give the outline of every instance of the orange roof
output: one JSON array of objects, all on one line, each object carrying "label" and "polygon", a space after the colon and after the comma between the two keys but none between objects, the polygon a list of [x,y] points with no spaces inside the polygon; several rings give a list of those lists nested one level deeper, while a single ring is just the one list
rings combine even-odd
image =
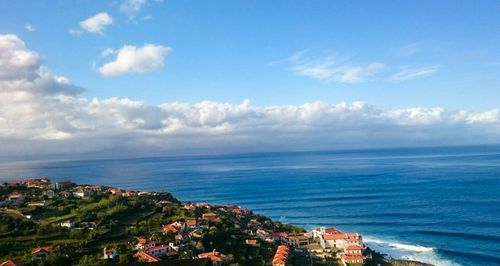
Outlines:
[{"label": "orange roof", "polygon": [[193,219],[194,220],[190,220],[186,221],[186,224],[189,226],[195,226],[197,223],[197,221]]},{"label": "orange roof", "polygon": [[347,260],[364,260],[364,259],[363,255],[357,254],[342,254],[341,257],[342,259]]},{"label": "orange roof", "polygon": [[146,262],[158,262],[161,260],[155,256],[152,255],[148,253],[141,251],[136,254],[138,258]]},{"label": "orange roof", "polygon": [[164,255],[168,257],[170,256],[174,256],[177,255],[177,251],[173,250],[173,251],[168,252]]},{"label": "orange roof", "polygon": [[8,260],[0,264],[0,266],[17,266],[20,264],[16,264],[14,261],[10,260]]},{"label": "orange roof", "polygon": [[273,233],[272,236],[273,237],[278,238],[276,237],[280,237],[284,238],[288,237],[288,234],[284,232],[275,232],[277,233]]},{"label": "orange roof", "polygon": [[152,247],[146,250],[146,252],[150,252],[160,250],[171,247],[167,245],[159,245],[161,246]]},{"label": "orange roof", "polygon": [[348,238],[347,235],[348,234],[332,234],[328,235],[325,235],[322,237],[326,240],[343,240]]},{"label": "orange roof", "polygon": [[285,264],[286,260],[285,260],[278,258],[274,258],[272,262],[272,264]]},{"label": "orange roof", "polygon": [[255,245],[257,244],[257,240],[255,239],[247,239],[246,238],[245,243],[251,245]]},{"label": "orange roof", "polygon": [[178,232],[178,228],[177,228],[171,224],[167,224],[169,225],[164,225],[163,228],[163,232],[166,234],[170,233],[174,233],[174,234]]},{"label": "orange roof", "polygon": [[308,239],[310,238],[304,235],[296,235],[294,236],[289,236],[288,239],[304,240]]},{"label": "orange roof", "polygon": [[334,227],[330,227],[332,228],[326,228],[325,231],[326,234],[336,234],[343,233]]},{"label": "orange roof", "polygon": [[217,217],[217,214],[210,212],[208,213],[206,213],[202,214],[202,218],[204,219],[206,218]]},{"label": "orange roof", "polygon": [[148,243],[153,243],[155,242],[147,239],[141,238],[138,239],[138,244],[143,245],[150,244]]},{"label": "orange roof", "polygon": [[51,251],[51,247],[50,246],[47,246],[43,247],[39,247],[35,248],[32,250],[32,254],[45,253],[47,253]]},{"label": "orange roof", "polygon": [[345,247],[345,250],[361,250],[365,249],[361,246],[357,245],[351,245],[353,246],[349,246]]}]

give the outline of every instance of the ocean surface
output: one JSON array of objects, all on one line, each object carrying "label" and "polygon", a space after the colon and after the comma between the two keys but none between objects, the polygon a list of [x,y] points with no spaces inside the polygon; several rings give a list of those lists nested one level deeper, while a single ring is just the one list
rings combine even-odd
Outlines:
[{"label": "ocean surface", "polygon": [[425,148],[321,152],[267,153],[240,155],[171,157],[108,160],[0,162],[0,181],[45,175],[55,180],[71,179],[76,182],[108,185],[139,190],[169,191],[182,201],[222,203],[234,203],[281,221],[311,229],[318,226],[334,226],[344,231],[356,231],[363,234],[368,245],[394,257],[414,259],[438,265],[500,265],[500,146],[472,147]]}]

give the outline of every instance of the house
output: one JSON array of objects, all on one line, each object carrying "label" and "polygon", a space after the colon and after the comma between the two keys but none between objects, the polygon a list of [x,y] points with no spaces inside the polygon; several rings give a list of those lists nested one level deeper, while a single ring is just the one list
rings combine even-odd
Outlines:
[{"label": "house", "polygon": [[48,198],[52,198],[56,195],[55,194],[54,190],[50,189],[46,189],[48,190],[44,190],[43,195],[47,196]]},{"label": "house", "polygon": [[357,254],[361,255],[363,250],[364,250],[364,247],[357,245],[351,245],[353,246],[348,246],[344,248],[344,254]]},{"label": "house", "polygon": [[135,247],[138,250],[145,250],[156,246],[156,242],[147,239],[141,238],[140,239],[139,237],[138,242]]},{"label": "house", "polygon": [[288,234],[284,232],[276,232],[270,235],[275,242],[280,243],[285,243],[287,242]]},{"label": "house", "polygon": [[120,196],[122,195],[122,191],[120,189],[116,188],[109,188],[108,190],[111,194]]},{"label": "house", "polygon": [[187,227],[191,229],[194,229],[197,225],[197,221],[194,219],[190,220],[187,220],[186,223]]},{"label": "house", "polygon": [[152,255],[143,251],[139,251],[136,255],[140,261],[151,263],[156,262],[162,261],[160,259],[155,256]]},{"label": "house", "polygon": [[305,235],[295,235],[293,236],[288,236],[288,244],[294,247],[300,248],[305,247],[309,245],[309,237]]},{"label": "house", "polygon": [[43,247],[38,247],[33,249],[31,253],[32,255],[32,259],[35,260],[44,259],[49,255],[51,251],[51,247],[50,246],[47,246]]},{"label": "house", "polygon": [[118,255],[116,250],[112,248],[104,248],[103,251],[103,258],[106,259],[115,259]]},{"label": "house", "polygon": [[92,191],[90,190],[78,190],[72,194],[75,195],[73,196],[80,198],[82,198],[92,195]]},{"label": "house", "polygon": [[313,230],[312,231],[313,237],[316,238],[320,237],[323,235],[324,235],[338,234],[343,233],[334,227],[328,228],[324,227],[320,227]]},{"label": "house", "polygon": [[12,260],[8,260],[3,262],[0,264],[0,266],[22,266],[22,264],[18,262],[16,262]]},{"label": "house", "polygon": [[98,225],[96,222],[80,222],[79,225],[80,228],[85,229],[93,230],[97,229]]},{"label": "house", "polygon": [[259,245],[257,243],[257,239],[246,239],[245,242],[247,245],[255,246]]},{"label": "house", "polygon": [[[169,245],[162,245],[153,247],[145,250],[145,252],[156,257],[162,257],[167,256],[167,253],[173,254],[169,252],[175,251],[175,247],[174,247],[173,243],[169,243]],[[175,254],[177,254],[176,252]]]},{"label": "house", "polygon": [[25,198],[25,197],[22,193],[18,192],[11,192],[13,193],[9,194],[8,199],[11,203],[17,205],[15,204],[20,204],[24,202]]},{"label": "house", "polygon": [[212,265],[222,265],[223,261],[223,258],[221,254],[214,249],[212,252],[209,252],[198,254],[198,258],[208,258],[212,261]]},{"label": "house", "polygon": [[59,193],[60,196],[66,198],[68,198],[72,196],[72,193],[67,191],[63,191]]},{"label": "house", "polygon": [[44,201],[40,201],[30,202],[26,205],[30,206],[38,206],[42,207],[47,205],[47,203],[44,199]]},{"label": "house", "polygon": [[363,245],[362,236],[357,233],[341,233],[339,234],[334,234],[324,235],[320,237],[320,243],[324,249],[343,249],[348,246],[354,245],[361,246]]},{"label": "house", "polygon": [[61,190],[70,188],[74,186],[75,184],[73,182],[69,181],[62,181],[60,182],[56,182],[51,185],[52,188],[56,190]]},{"label": "house", "polygon": [[364,258],[362,255],[358,254],[341,254],[340,256],[342,261],[344,265],[346,265],[354,263],[359,264],[363,264],[364,262]]},{"label": "house", "polygon": [[163,226],[163,234],[168,234],[172,233],[173,234],[177,234],[181,229],[181,228],[173,224],[168,224]]},{"label": "house", "polygon": [[61,227],[74,228],[76,225],[76,221],[71,220],[68,220],[64,221],[59,224]]},{"label": "house", "polygon": [[289,249],[288,247],[284,245],[283,245],[278,246],[278,247],[274,257],[273,256],[272,265],[275,266],[285,266],[288,259]]},{"label": "house", "polygon": [[207,212],[209,213],[203,213],[202,215],[202,219],[205,220],[213,222],[219,222],[220,220],[217,214],[216,214],[212,212]]}]

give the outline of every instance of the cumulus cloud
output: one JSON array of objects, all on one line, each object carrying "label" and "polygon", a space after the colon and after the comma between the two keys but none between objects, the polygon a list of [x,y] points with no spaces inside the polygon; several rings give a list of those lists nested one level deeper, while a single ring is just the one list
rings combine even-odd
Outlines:
[{"label": "cumulus cloud", "polygon": [[334,60],[333,56],[313,57],[306,56],[309,51],[304,50],[296,53],[289,57],[288,61],[292,64],[290,68],[296,75],[304,76],[312,78],[345,83],[363,82],[368,78],[376,74],[385,67],[383,63],[374,62],[364,65],[355,66],[348,64],[339,64]]},{"label": "cumulus cloud", "polygon": [[386,109],[360,102],[334,104],[319,102],[313,102],[300,105],[254,106],[247,99],[239,104],[204,101],[196,103],[180,103],[174,102],[156,105],[125,98],[90,99],[82,96],[81,89],[73,85],[67,78],[53,74],[43,66],[40,57],[32,51],[15,35],[0,35],[0,146],[0,156],[65,154],[65,156],[92,153],[117,155],[137,153],[144,155],[172,153],[225,152],[304,150],[346,148],[491,143],[500,141],[500,111],[496,109],[483,112],[460,110],[455,111],[442,108],[422,108]]},{"label": "cumulus cloud", "polygon": [[[102,34],[107,26],[108,26],[113,23],[113,20],[111,16],[105,12],[101,12],[80,22],[79,24],[82,29],[88,32],[93,33],[98,33]],[[70,30],[70,33],[75,32],[75,30]]]},{"label": "cumulus cloud", "polygon": [[165,58],[172,50],[172,48],[160,45],[146,44],[141,47],[126,45],[116,51],[108,48],[103,51],[101,55],[105,57],[116,53],[116,59],[106,63],[98,68],[99,73],[105,76],[113,76],[122,75],[130,73],[141,73],[153,71],[163,67]]},{"label": "cumulus cloud", "polygon": [[429,66],[419,67],[415,67],[405,66],[401,67],[400,71],[390,77],[390,80],[393,81],[399,82],[414,79],[427,77],[435,73],[439,70],[440,66],[438,65],[433,65]]}]

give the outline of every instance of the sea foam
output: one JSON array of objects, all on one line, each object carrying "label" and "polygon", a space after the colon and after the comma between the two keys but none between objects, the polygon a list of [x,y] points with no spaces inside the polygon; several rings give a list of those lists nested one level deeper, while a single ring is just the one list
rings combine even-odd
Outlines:
[{"label": "sea foam", "polygon": [[376,238],[368,237],[363,237],[364,241],[367,246],[378,252],[386,255],[391,258],[400,259],[413,260],[431,264],[437,266],[460,266],[460,264],[451,261],[440,257],[436,252],[436,249],[432,247],[427,247],[419,245],[406,243],[402,243],[395,241],[384,240]]}]

